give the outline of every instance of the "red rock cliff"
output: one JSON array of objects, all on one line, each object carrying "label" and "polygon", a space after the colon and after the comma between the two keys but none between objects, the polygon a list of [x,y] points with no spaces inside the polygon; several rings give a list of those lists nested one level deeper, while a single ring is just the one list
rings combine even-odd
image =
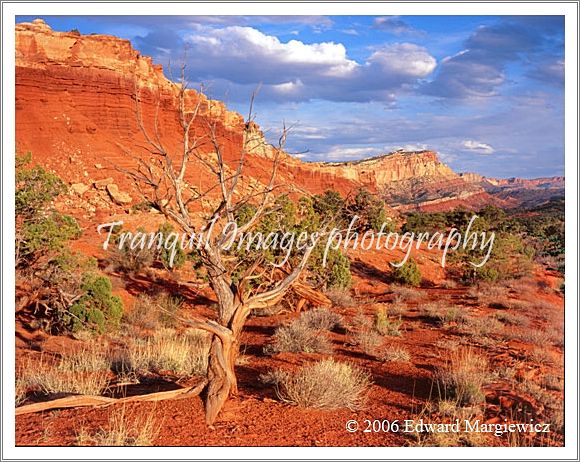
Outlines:
[{"label": "red rock cliff", "polygon": [[[127,153],[129,149],[143,158],[148,154],[138,146],[146,144],[137,124],[135,95],[138,91],[143,100],[143,121],[154,120],[156,110],[153,91],[159,89],[160,96],[159,113],[160,136],[168,148],[179,152],[178,123],[175,110],[178,90],[174,84],[165,78],[161,68],[132,48],[129,41],[106,35],[82,35],[72,32],[54,32],[41,20],[16,25],[16,130],[17,152],[31,151],[36,161],[56,171],[68,181],[86,183],[109,177],[120,183],[127,182],[126,175],[112,167],[129,168],[135,164],[135,159]],[[422,204],[445,208],[446,203],[456,205],[477,197],[477,203],[491,200],[479,185],[467,183],[440,161],[433,151],[409,153],[400,152],[356,162],[336,163],[309,163],[287,156],[280,170],[281,181],[316,193],[332,187],[344,193],[362,185],[385,194],[397,204],[408,207]],[[242,116],[227,109],[222,102],[209,100],[190,89],[187,96],[192,100],[202,99],[202,116],[199,123],[214,122],[224,143],[225,160],[234,164],[242,142]],[[267,179],[269,171],[263,157],[270,157],[271,151],[267,148],[258,150],[248,159],[246,166],[246,184]],[[204,186],[212,179],[197,173],[202,169],[193,169],[188,180]],[[257,127],[255,136],[263,136]]]}]

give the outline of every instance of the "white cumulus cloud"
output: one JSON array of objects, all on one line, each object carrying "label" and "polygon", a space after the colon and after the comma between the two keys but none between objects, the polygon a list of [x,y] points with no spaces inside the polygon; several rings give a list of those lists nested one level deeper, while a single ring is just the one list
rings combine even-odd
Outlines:
[{"label": "white cumulus cloud", "polygon": [[472,140],[463,140],[462,145],[465,149],[476,152],[482,154],[492,154],[496,151],[490,144],[484,143],[478,141]]}]

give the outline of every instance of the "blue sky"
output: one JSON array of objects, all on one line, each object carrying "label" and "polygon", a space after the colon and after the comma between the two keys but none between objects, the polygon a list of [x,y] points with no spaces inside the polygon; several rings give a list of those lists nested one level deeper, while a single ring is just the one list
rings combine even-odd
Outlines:
[{"label": "blue sky", "polygon": [[[163,65],[179,62],[187,48],[188,77],[193,87],[202,83],[210,97],[226,101],[230,108],[246,114],[251,93],[260,84],[256,105],[257,121],[273,141],[283,122],[293,126],[287,145],[288,150],[307,160],[348,160],[371,156],[399,149],[433,149],[440,153],[442,159],[457,171],[473,171],[492,177],[538,177],[564,174],[564,18],[560,16],[176,16],[45,16],[45,20],[55,30],[78,29],[82,34],[103,33],[130,39],[134,47]],[[32,20],[32,16],[17,17],[18,22]]]}]

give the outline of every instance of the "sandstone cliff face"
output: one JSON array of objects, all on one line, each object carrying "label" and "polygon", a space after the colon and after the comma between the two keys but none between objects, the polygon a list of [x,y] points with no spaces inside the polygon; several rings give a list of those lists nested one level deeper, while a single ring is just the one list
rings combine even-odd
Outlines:
[{"label": "sandstone cliff face", "polygon": [[[72,184],[89,184],[110,177],[125,190],[130,190],[131,186],[122,170],[135,167],[137,156],[147,162],[155,161],[143,147],[146,143],[137,121],[135,98],[139,95],[144,126],[151,132],[156,114],[159,120],[159,136],[169,151],[180,153],[179,124],[176,114],[178,87],[165,78],[161,68],[132,48],[129,41],[106,35],[82,35],[72,32],[54,32],[41,20],[16,25],[16,130],[17,152],[32,151],[35,161],[57,172]],[[465,180],[440,161],[434,151],[398,152],[357,162],[335,163],[306,163],[284,153],[279,172],[281,183],[316,194],[330,188],[346,193],[363,186],[382,194],[394,205],[406,208],[421,206],[438,209],[459,205],[477,205],[494,201],[479,183]],[[227,109],[222,102],[209,100],[193,90],[187,90],[188,100],[192,106],[200,100],[200,119],[191,129],[198,133],[210,124],[216,127],[227,164],[235,165],[243,142],[243,116]],[[242,185],[251,188],[268,180],[274,151],[265,141],[258,126],[253,126],[250,135],[256,142],[254,151],[247,157]],[[199,165],[191,168],[187,181],[200,187],[210,186],[213,179],[201,173],[203,169]],[[201,148],[209,157],[213,148],[209,143]]]}]

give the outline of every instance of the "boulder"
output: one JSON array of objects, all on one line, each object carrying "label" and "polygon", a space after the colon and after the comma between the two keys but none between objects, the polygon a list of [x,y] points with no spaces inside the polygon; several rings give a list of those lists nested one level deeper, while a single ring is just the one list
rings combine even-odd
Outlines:
[{"label": "boulder", "polygon": [[82,196],[89,188],[89,186],[83,183],[75,183],[71,185],[71,190],[76,194],[80,196]]},{"label": "boulder", "polygon": [[113,184],[114,181],[113,178],[108,178],[98,180],[93,183],[95,188],[101,190],[102,190],[106,189],[108,185]]},{"label": "boulder", "polygon": [[121,192],[116,184],[112,183],[111,184],[107,184],[106,189],[109,195],[113,201],[118,205],[126,205],[131,203],[132,199],[130,195],[124,192]]}]

